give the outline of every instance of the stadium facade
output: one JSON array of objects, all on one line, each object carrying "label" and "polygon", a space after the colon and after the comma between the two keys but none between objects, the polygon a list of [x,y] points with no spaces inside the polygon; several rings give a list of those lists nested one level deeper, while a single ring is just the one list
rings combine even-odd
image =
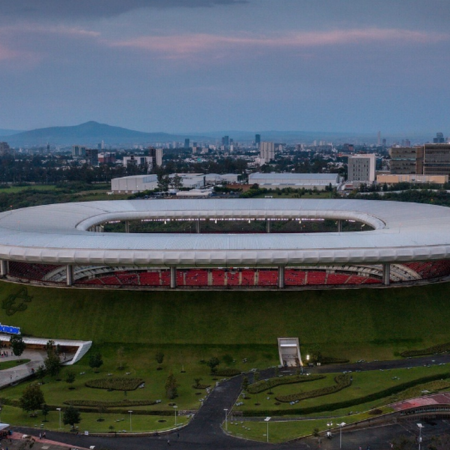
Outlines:
[{"label": "stadium facade", "polygon": [[[174,288],[301,288],[327,285],[344,287],[418,282],[443,279],[450,275],[450,209],[433,205],[361,200],[246,199],[218,200],[135,200],[56,204],[9,211],[0,214],[0,260],[1,276],[10,280],[85,287]],[[121,221],[128,231],[130,221],[189,221],[195,224],[195,233],[112,233],[103,231],[104,224]],[[265,221],[267,233],[202,233],[202,225],[207,221],[245,221]],[[335,232],[301,233],[273,233],[270,224],[281,221],[335,221]],[[348,221],[363,224],[369,231],[342,232],[342,225]]]}]

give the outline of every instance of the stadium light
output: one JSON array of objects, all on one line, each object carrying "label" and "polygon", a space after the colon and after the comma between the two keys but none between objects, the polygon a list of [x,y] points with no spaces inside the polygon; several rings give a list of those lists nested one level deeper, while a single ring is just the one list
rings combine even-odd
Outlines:
[{"label": "stadium light", "polygon": [[267,425],[266,436],[267,440],[266,438],[267,444],[269,441],[269,422],[271,419],[271,417],[267,417],[263,420],[265,421]]}]

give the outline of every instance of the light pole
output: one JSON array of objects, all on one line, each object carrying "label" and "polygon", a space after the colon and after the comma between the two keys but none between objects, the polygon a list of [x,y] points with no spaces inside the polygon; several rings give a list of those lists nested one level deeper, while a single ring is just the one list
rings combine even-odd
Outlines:
[{"label": "light pole", "polygon": [[419,428],[419,445],[418,449],[421,450],[421,444],[422,440],[421,433],[422,428],[424,428],[423,424],[421,423],[417,423],[417,425]]},{"label": "light pole", "polygon": [[224,410],[225,412],[225,430],[228,431],[227,424],[228,423],[227,418],[228,409],[225,408]]},{"label": "light pole", "polygon": [[330,438],[331,436],[331,428],[333,425],[333,423],[331,422],[329,423],[327,423],[328,429],[327,433],[327,437]]},{"label": "light pole", "polygon": [[132,432],[132,415],[133,411],[131,409],[129,412],[128,410],[130,417],[130,432]]},{"label": "light pole", "polygon": [[267,439],[266,440],[268,444],[269,441],[269,422],[271,419],[271,417],[267,417],[263,420],[265,421],[267,425],[266,434]]},{"label": "light pole", "polygon": [[61,408],[56,408],[57,411],[59,411],[59,429],[61,429]]},{"label": "light pole", "polygon": [[177,407],[176,405],[172,408],[174,408],[175,418],[175,426],[177,426]]},{"label": "light pole", "polygon": [[343,422],[339,424],[340,430],[340,447],[338,448],[342,449],[342,428],[347,424]]}]

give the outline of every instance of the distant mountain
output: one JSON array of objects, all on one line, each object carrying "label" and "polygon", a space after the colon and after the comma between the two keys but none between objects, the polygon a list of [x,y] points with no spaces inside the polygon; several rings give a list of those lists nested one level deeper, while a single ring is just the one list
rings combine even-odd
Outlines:
[{"label": "distant mountain", "polygon": [[5,137],[3,136],[8,136],[20,133],[23,131],[19,130],[15,130],[5,129],[0,129],[0,138]]},{"label": "distant mountain", "polygon": [[162,133],[147,133],[99,123],[94,121],[90,121],[76,126],[65,126],[44,128],[27,131],[8,136],[7,140],[10,145],[15,147],[20,146],[39,146],[48,144],[55,145],[64,145],[68,146],[77,144],[82,145],[93,146],[99,143],[103,140],[106,145],[119,145],[148,144],[158,142],[183,141],[185,136]]}]

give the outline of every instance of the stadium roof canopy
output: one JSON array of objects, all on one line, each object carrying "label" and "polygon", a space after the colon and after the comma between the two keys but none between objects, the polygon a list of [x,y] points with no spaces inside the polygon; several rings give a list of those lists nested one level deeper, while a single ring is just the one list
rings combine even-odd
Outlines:
[{"label": "stadium roof canopy", "polygon": [[[352,264],[408,261],[450,258],[450,209],[433,205],[362,200],[245,199],[218,200],[135,200],[56,204],[9,211],[0,214],[0,259],[51,264],[116,265],[138,264],[160,266],[265,266],[307,264]],[[193,220],[216,219],[292,219],[319,218],[356,220],[370,225],[374,230],[361,232],[286,234],[269,233],[265,234],[205,234],[149,233],[145,234],[103,233],[87,231],[95,225],[114,220],[139,220],[148,218]]]}]

